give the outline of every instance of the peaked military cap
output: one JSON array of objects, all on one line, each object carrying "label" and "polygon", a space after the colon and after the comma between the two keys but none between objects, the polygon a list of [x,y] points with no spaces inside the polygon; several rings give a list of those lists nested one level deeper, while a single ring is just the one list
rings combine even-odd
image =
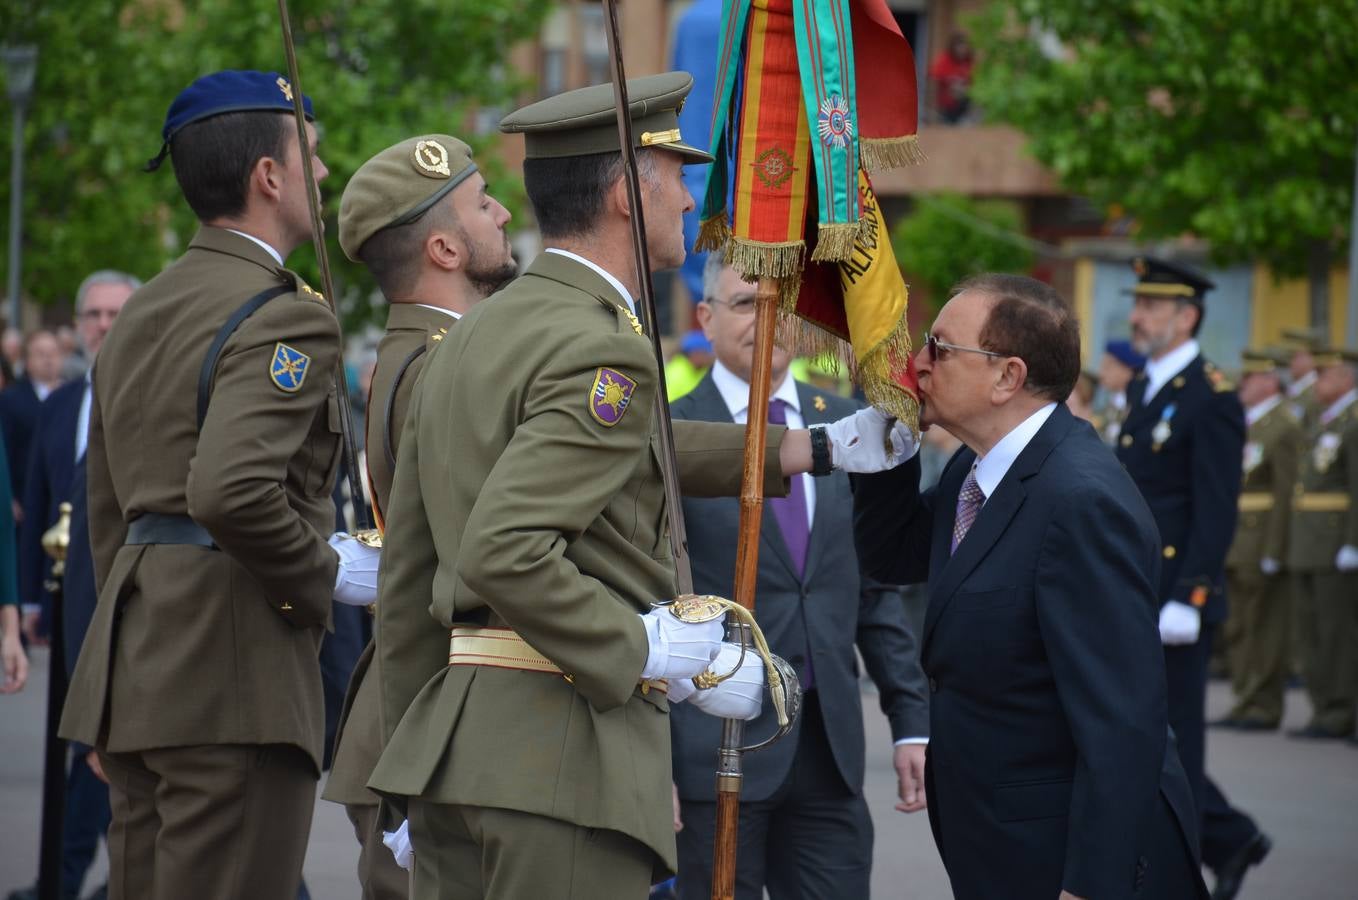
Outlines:
[{"label": "peaked military cap", "polygon": [[1283,329],[1282,334],[1283,339],[1294,351],[1303,349],[1313,351],[1327,347],[1329,342],[1328,329],[1320,327],[1312,328],[1289,328]]},{"label": "peaked military cap", "polygon": [[[294,109],[292,88],[287,79],[277,73],[248,70],[224,70],[199,77],[177,95],[168,109],[162,131],[163,144],[159,155],[146,164],[148,172],[157,169],[169,153],[170,143],[175,134],[187,125],[226,113],[252,111],[272,111],[292,113]],[[315,119],[311,99],[303,96],[304,116],[309,120]]]},{"label": "peaked military cap", "polygon": [[[613,85],[608,83],[571,91],[539,101],[508,114],[500,123],[501,132],[524,134],[527,159],[581,156],[618,151],[620,147]],[[633,139],[637,148],[649,147],[673,151],[693,162],[712,162],[708,153],[684,143],[680,133],[678,114],[693,84],[693,77],[687,72],[678,71],[628,79],[627,88]]]},{"label": "peaked military cap", "polygon": [[1139,280],[1131,292],[1135,295],[1183,300],[1201,308],[1204,306],[1205,294],[1216,286],[1211,281],[1189,267],[1148,256],[1137,256],[1130,263]]},{"label": "peaked military cap", "polygon": [[1322,368],[1345,364],[1358,365],[1358,349],[1326,347],[1322,346],[1312,351],[1315,367]]},{"label": "peaked military cap", "polygon": [[1146,357],[1137,351],[1128,339],[1109,340],[1105,345],[1105,352],[1129,368],[1135,370],[1139,370],[1145,365]]},{"label": "peaked military cap", "polygon": [[341,199],[339,218],[339,243],[348,258],[357,262],[362,245],[374,234],[384,229],[413,223],[457,186],[477,171],[470,146],[457,138],[442,134],[430,134],[410,138],[381,151],[360,166],[346,186]]},{"label": "peaked military cap", "polygon": [[1246,374],[1272,373],[1288,365],[1290,354],[1278,348],[1247,348],[1241,352],[1241,371]]}]

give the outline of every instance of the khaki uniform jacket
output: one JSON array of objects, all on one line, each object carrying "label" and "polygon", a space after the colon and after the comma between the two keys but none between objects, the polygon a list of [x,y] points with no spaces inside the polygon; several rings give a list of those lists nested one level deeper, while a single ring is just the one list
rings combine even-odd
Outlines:
[{"label": "khaki uniform jacket", "polygon": [[[400,433],[405,420],[413,390],[427,354],[445,336],[458,319],[447,313],[414,303],[392,303],[385,333],[379,345],[369,396],[366,430],[367,466],[375,511],[381,516],[388,503]],[[375,644],[370,641],[358,660],[348,686],[337,729],[332,766],[323,796],[326,800],[353,805],[376,805],[380,798],[365,787],[382,749],[378,713],[378,681],[371,667]]]},{"label": "khaki uniform jacket", "polygon": [[[339,350],[338,324],[326,303],[254,242],[223,229],[203,226],[184,255],[130,298],[102,349],[94,377],[87,460],[90,533],[99,601],[71,682],[60,734],[116,753],[186,745],[288,743],[302,748],[320,769],[323,737],[323,700],[317,653],[331,609],[337,557],[325,541],[335,522],[331,490],[340,455],[340,428],[332,377]],[[207,417],[199,433],[195,400],[200,369],[218,329],[246,300],[281,283],[298,287],[268,302],[238,327],[219,355]],[[128,523],[145,513],[188,515],[211,535],[217,549],[181,544],[125,545]],[[299,384],[284,375],[285,390],[274,381],[281,345],[309,358]]]},{"label": "khaki uniform jacket", "polygon": [[1286,560],[1292,501],[1303,440],[1303,430],[1284,399],[1248,427],[1243,462],[1244,475],[1236,533],[1227,557],[1227,569],[1245,570],[1257,576],[1261,559],[1268,558],[1281,563]]},{"label": "khaki uniform jacket", "polygon": [[1309,435],[1308,450],[1302,457],[1291,522],[1291,548],[1288,557],[1288,568],[1297,572],[1326,572],[1335,570],[1334,562],[1339,549],[1343,545],[1358,545],[1358,402],[1353,402],[1328,423],[1322,423],[1317,419]]},{"label": "khaki uniform jacket", "polygon": [[[631,835],[652,849],[665,870],[675,868],[668,707],[664,693],[637,688],[649,647],[638,613],[675,592],[654,407],[658,376],[650,342],[632,326],[620,295],[598,273],[564,256],[544,252],[511,286],[474,308],[428,358],[407,418],[391,502],[376,612],[383,732],[389,737],[369,786],[400,804],[405,799],[506,808]],[[689,495],[734,495],[739,489],[744,427],[729,424],[674,422],[681,483]],[[506,624],[571,677],[491,667],[448,666],[449,627],[453,623]],[[771,426],[764,488],[770,496],[786,495],[777,454],[785,429]],[[636,384],[619,414],[597,405],[618,396],[598,389],[605,372],[615,384]]]}]

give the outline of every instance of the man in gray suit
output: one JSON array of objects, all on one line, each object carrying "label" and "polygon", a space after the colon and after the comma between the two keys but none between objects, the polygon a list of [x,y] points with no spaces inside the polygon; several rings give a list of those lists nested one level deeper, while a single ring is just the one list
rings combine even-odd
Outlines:
[{"label": "man in gray suit", "polygon": [[[756,615],[773,651],[795,666],[807,694],[802,716],[793,731],[779,743],[745,758],[737,864],[736,900],[760,900],[766,887],[772,898],[868,898],[874,831],[863,794],[865,744],[855,645],[880,691],[880,706],[890,721],[899,786],[899,811],[910,812],[925,808],[923,774],[928,715],[923,676],[898,590],[862,580],[852,535],[853,505],[848,477],[838,472],[815,480],[794,475],[789,497],[766,501],[762,523]],[[704,300],[698,307],[698,320],[713,345],[717,361],[698,386],[671,406],[676,419],[745,423],[748,411],[748,381],[752,360],[755,288],[713,254],[704,273]],[[680,898],[709,898],[715,810],[714,773],[721,721],[680,704],[671,708],[673,763],[683,828],[678,837]],[[739,510],[736,498],[683,499],[696,591],[732,595]],[[789,354],[774,348],[770,421],[801,427],[833,421],[854,411],[856,403],[787,378]],[[745,731],[751,741],[768,736],[776,725],[769,706]]]}]

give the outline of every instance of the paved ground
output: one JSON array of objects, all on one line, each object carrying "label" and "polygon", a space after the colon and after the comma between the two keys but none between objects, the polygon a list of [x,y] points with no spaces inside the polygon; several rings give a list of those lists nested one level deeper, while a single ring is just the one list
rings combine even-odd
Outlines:
[{"label": "paved ground", "polygon": [[[1243,735],[1213,731],[1209,737],[1209,769],[1235,804],[1251,812],[1276,841],[1274,853],[1248,880],[1240,900],[1352,900],[1358,896],[1358,749],[1348,745],[1299,743],[1276,734]],[[0,896],[33,880],[37,857],[42,725],[46,685],[46,653],[35,653],[33,678],[23,695],[0,698]],[[874,894],[879,900],[946,900],[950,892],[923,813],[907,817],[893,811],[895,783],[884,720],[876,711],[876,697],[865,697],[869,731],[868,794],[877,828]],[[359,893],[352,876],[357,850],[341,808],[318,800],[305,872],[314,900],[357,900]],[[1288,725],[1301,724],[1307,711],[1301,693],[1289,696]],[[1212,716],[1220,714],[1228,700],[1225,686],[1214,683],[1209,704]],[[102,881],[105,862],[86,884]]]}]

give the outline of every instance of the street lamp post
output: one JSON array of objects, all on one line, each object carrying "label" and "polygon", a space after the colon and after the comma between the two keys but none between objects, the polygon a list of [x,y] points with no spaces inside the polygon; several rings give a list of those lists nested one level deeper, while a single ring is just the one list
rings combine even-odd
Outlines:
[{"label": "street lamp post", "polygon": [[20,296],[24,142],[24,123],[28,105],[32,99],[37,59],[37,47],[30,45],[0,47],[0,57],[5,65],[7,96],[13,108],[13,131],[12,148],[7,293],[9,301],[9,325],[20,327],[21,300]]}]

